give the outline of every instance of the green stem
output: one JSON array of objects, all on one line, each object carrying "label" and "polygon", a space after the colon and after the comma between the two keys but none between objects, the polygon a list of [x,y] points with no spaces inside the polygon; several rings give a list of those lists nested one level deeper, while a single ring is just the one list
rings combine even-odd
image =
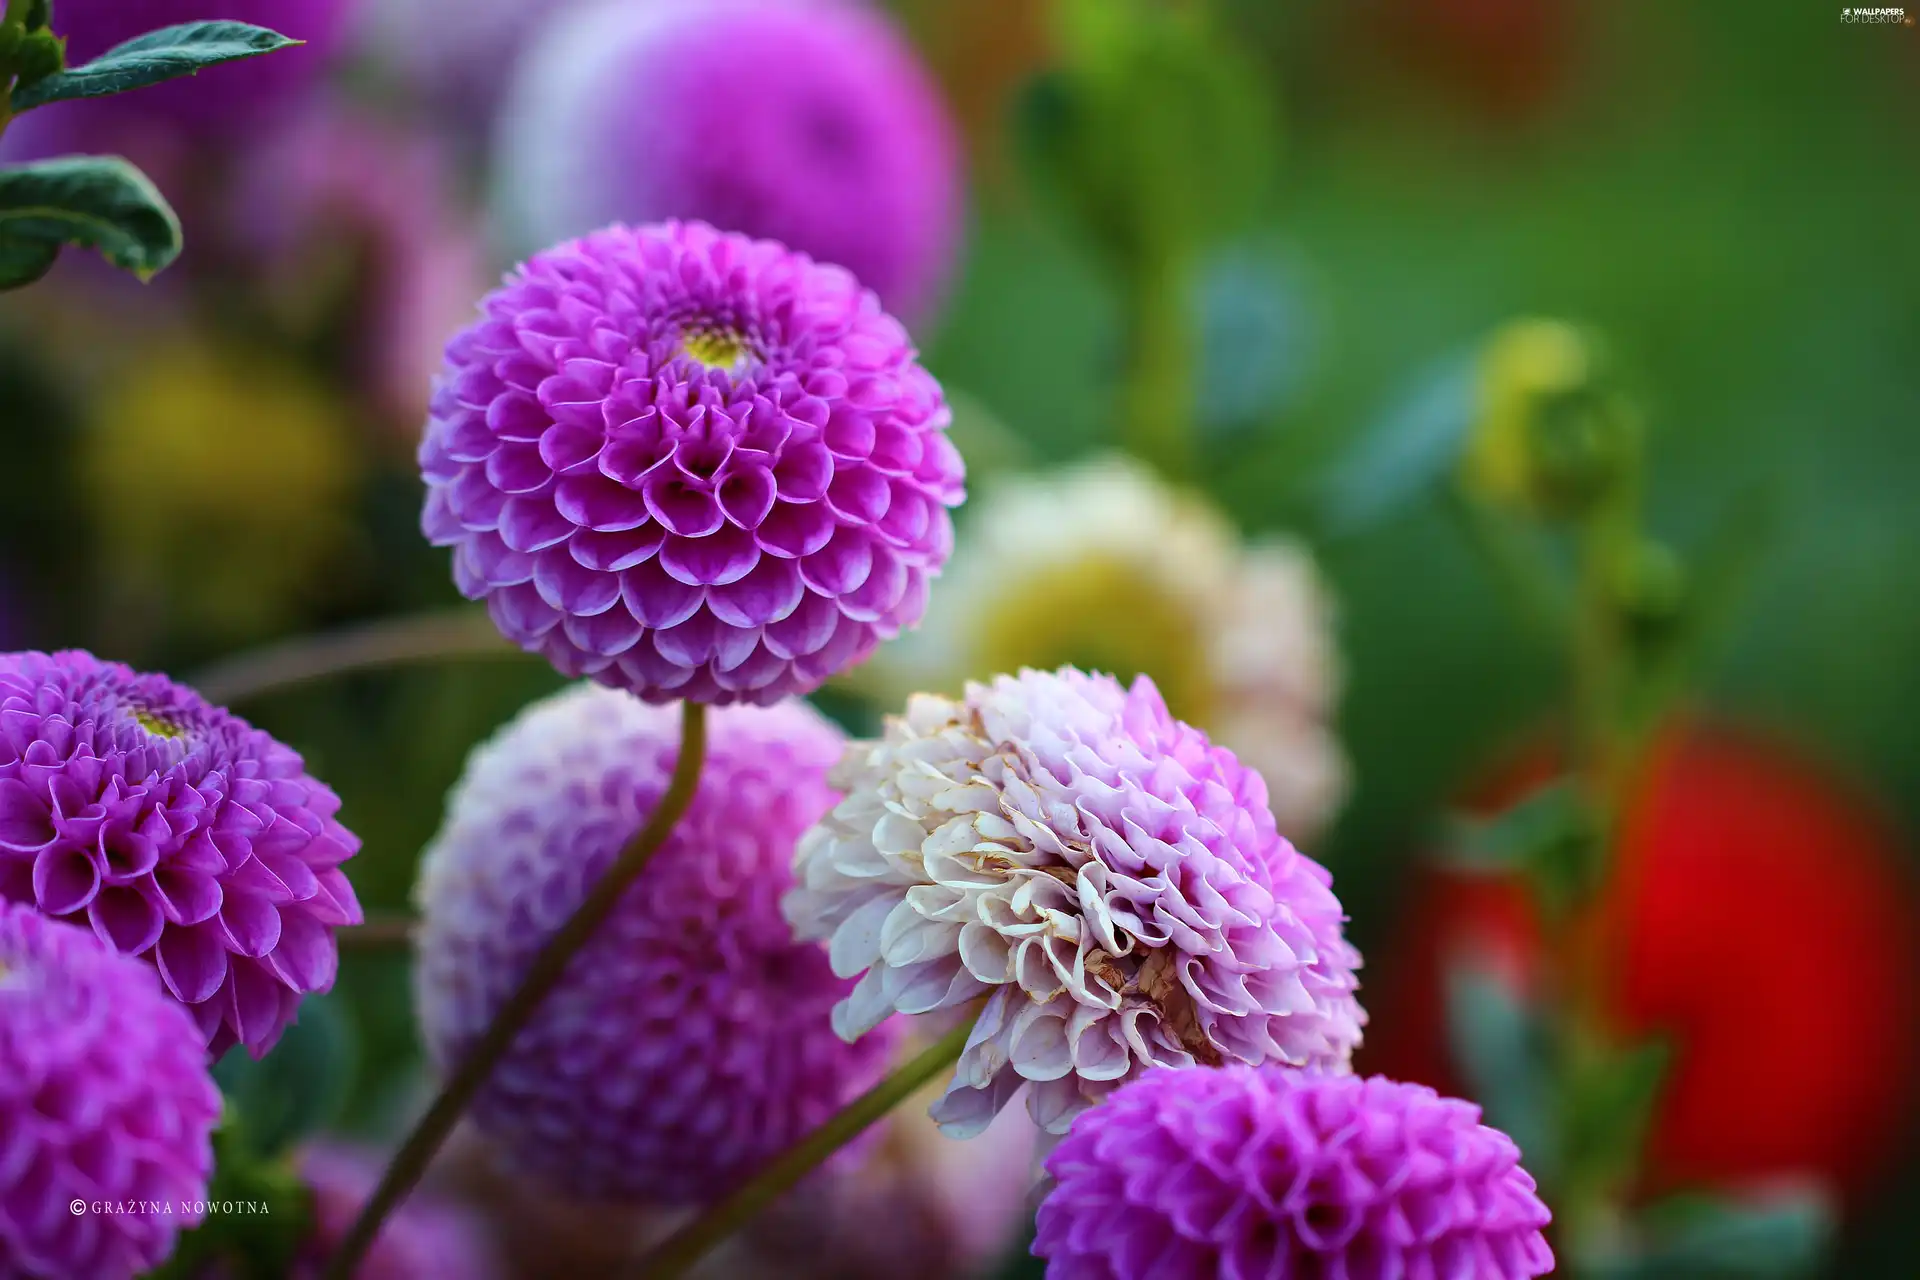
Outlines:
[{"label": "green stem", "polygon": [[1565,588],[1555,576],[1554,569],[1537,544],[1526,537],[1510,517],[1479,502],[1458,484],[1445,487],[1447,506],[1468,539],[1497,576],[1518,611],[1539,636],[1558,648],[1568,643],[1570,606]]},{"label": "green stem", "polygon": [[443,1085],[441,1091],[388,1165],[380,1182],[327,1267],[328,1280],[346,1280],[354,1273],[386,1219],[419,1181],[441,1145],[527,1023],[567,971],[570,962],[610,916],[630,886],[664,844],[695,796],[705,755],[707,722],[703,703],[683,702],[681,749],[668,788],[652,814],[583,901],[534,958],[520,984]]},{"label": "green stem", "polygon": [[853,1102],[785,1152],[742,1187],[650,1251],[640,1262],[636,1273],[648,1280],[675,1280],[777,1198],[957,1060],[963,1052],[972,1029],[970,1018]]},{"label": "green stem", "polygon": [[361,924],[341,929],[336,936],[342,950],[378,951],[411,947],[419,922],[417,918],[406,912],[370,913]]},{"label": "green stem", "polygon": [[1193,468],[1194,366],[1198,353],[1185,259],[1176,253],[1153,254],[1138,266],[1128,282],[1127,363],[1123,407],[1125,447],[1173,480],[1187,480]]},{"label": "green stem", "polygon": [[211,702],[222,705],[244,702],[266,694],[352,672],[454,657],[506,658],[521,655],[503,639],[482,610],[458,609],[390,618],[316,635],[299,637],[218,662],[192,676],[187,682]]}]

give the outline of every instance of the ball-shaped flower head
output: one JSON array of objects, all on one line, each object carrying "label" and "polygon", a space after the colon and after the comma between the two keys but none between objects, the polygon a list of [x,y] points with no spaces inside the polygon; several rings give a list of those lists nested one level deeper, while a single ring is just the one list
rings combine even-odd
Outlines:
[{"label": "ball-shaped flower head", "polygon": [[520,245],[548,243],[610,222],[691,218],[774,240],[851,271],[895,312],[915,321],[928,313],[952,264],[960,219],[961,184],[955,131],[933,80],[879,7],[851,0],[633,0],[582,7],[554,25],[522,64],[502,117],[497,170],[500,213]]},{"label": "ball-shaped flower head", "polygon": [[[851,984],[835,978],[820,947],[794,941],[779,912],[796,838],[833,803],[825,774],[844,744],[837,730],[801,702],[724,709],[712,717],[708,755],[694,802],[660,852],[522,1033],[475,1103],[474,1120],[516,1167],[586,1197],[682,1204],[716,1197],[885,1074],[892,1030],[848,1044],[833,1035],[829,1010]],[[663,795],[679,748],[676,714],[585,684],[535,706],[476,751],[449,801],[446,823],[425,854],[418,896],[423,916],[417,984],[420,1017],[430,1054],[443,1068],[458,1061],[484,1030],[538,950],[583,899]]]},{"label": "ball-shaped flower head", "polygon": [[855,744],[831,778],[846,798],[802,840],[796,860],[801,883],[784,905],[799,937],[830,938],[834,972],[864,977],[834,1013],[841,1034],[855,1037],[893,1012],[924,1013],[989,996],[935,1119],[957,1137],[977,1132],[1023,1083],[1034,1119],[1055,1134],[1102,1094],[1148,1067],[1272,1062],[1344,1071],[1365,1017],[1354,996],[1359,955],[1345,940],[1329,873],[1278,835],[1261,778],[1199,731],[1174,719],[1149,678],[1125,688],[1112,678],[1066,668],[968,685],[961,700],[917,694],[876,743]]},{"label": "ball-shaped flower head", "polygon": [[[499,1273],[484,1227],[472,1212],[430,1195],[415,1195],[396,1208],[355,1273],[357,1280],[488,1280]],[[312,1224],[292,1273],[294,1280],[317,1280],[378,1183],[384,1162],[351,1148],[322,1143],[302,1149],[295,1158],[299,1176],[312,1194]]]},{"label": "ball-shaped flower head", "polygon": [[482,319],[450,343],[420,455],[428,492],[422,527],[435,544],[455,547],[455,581],[468,598],[483,599],[505,635],[572,675],[585,675],[652,700],[771,703],[815,687],[921,617],[930,585],[953,545],[949,508],[963,497],[963,465],[945,433],[950,417],[938,384],[918,363],[904,331],[850,275],[774,244],[687,222],[612,228],[535,256],[484,302]]},{"label": "ball-shaped flower head", "polygon": [[339,798],[309,775],[296,752],[170,679],[71,651],[0,654],[0,901],[25,902],[51,917],[72,919],[124,954],[150,958],[171,994],[188,1007],[215,1057],[239,1042],[258,1058],[276,1043],[306,993],[330,990],[338,961],[334,928],[361,922],[360,908],[341,867],[360,842],[335,820]]},{"label": "ball-shaped flower head", "polygon": [[914,690],[949,687],[1023,666],[1050,668],[1065,663],[1154,678],[1174,714],[1203,728],[1261,774],[1278,827],[1291,840],[1307,844],[1322,831],[1346,792],[1346,762],[1330,725],[1341,681],[1331,602],[1308,551],[1294,542],[1271,538],[1249,543],[1205,497],[1168,486],[1148,469],[1123,455],[1108,455],[1056,470],[1000,480],[962,518],[958,548],[919,632],[883,650],[858,677],[899,698]]},{"label": "ball-shaped flower head", "polygon": [[1347,1280],[1436,1280],[1440,1277],[1521,1280],[1551,1271],[1554,1259],[1541,1231],[1551,1218],[1510,1137],[1481,1123],[1477,1106],[1381,1077],[1331,1076],[1283,1068],[1235,1066],[1217,1071],[1150,1071],[1080,1118],[1045,1163],[1055,1183],[1039,1210],[1033,1254],[1047,1259],[1049,1280],[1198,1280],[1202,1277],[1343,1277]]},{"label": "ball-shaped flower head", "polygon": [[[211,1135],[220,1115],[220,1095],[209,1074],[203,1039],[187,1013],[162,993],[149,968],[116,953],[80,928],[47,919],[26,906],[0,903],[0,1275],[11,1278],[128,1277],[146,1272],[170,1256],[177,1232],[197,1222],[191,1203],[205,1198],[212,1167]],[[73,1212],[71,1202],[113,1202],[116,1212]]]}]

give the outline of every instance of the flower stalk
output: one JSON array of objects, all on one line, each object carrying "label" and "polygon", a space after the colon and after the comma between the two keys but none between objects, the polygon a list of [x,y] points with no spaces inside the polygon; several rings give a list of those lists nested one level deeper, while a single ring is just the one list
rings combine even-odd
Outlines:
[{"label": "flower stalk", "polygon": [[277,643],[219,662],[196,673],[188,683],[213,703],[230,705],[333,677],[368,670],[455,658],[510,658],[521,653],[504,641],[483,610],[453,609],[385,619]]},{"label": "flower stalk", "polygon": [[524,1027],[564,975],[570,963],[617,907],[625,892],[661,848],[695,797],[706,752],[706,708],[701,702],[683,702],[681,748],[669,786],[656,809],[584,901],[537,954],[522,981],[451,1075],[394,1157],[328,1266],[328,1280],[346,1280],[355,1272],[387,1218],[420,1180],[433,1158]]},{"label": "flower stalk", "polygon": [[767,1206],[959,1059],[971,1034],[973,1018],[967,1020],[848,1105],[733,1193],[647,1253],[635,1273],[649,1280],[672,1280],[686,1274],[703,1256],[742,1227]]}]

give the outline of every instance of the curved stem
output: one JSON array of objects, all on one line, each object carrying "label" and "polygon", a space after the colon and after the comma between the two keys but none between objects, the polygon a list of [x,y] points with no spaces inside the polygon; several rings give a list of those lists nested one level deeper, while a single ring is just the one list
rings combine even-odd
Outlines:
[{"label": "curved stem", "polygon": [[961,1057],[972,1029],[971,1018],[870,1089],[777,1158],[741,1188],[647,1253],[636,1272],[647,1280],[672,1280],[683,1275],[707,1253],[746,1224],[752,1217]]},{"label": "curved stem", "polygon": [[545,998],[560,981],[573,958],[613,912],[626,891],[664,843],[694,798],[705,754],[706,724],[704,704],[683,702],[681,749],[671,780],[658,806],[579,906],[536,955],[518,986],[446,1081],[437,1097],[395,1155],[326,1270],[328,1280],[345,1280],[353,1274],[387,1218],[423,1176],[434,1155]]},{"label": "curved stem", "polygon": [[227,705],[340,674],[449,657],[518,657],[522,652],[505,642],[483,610],[457,609],[385,619],[320,634],[295,638],[220,661],[198,672],[186,682],[214,704]]},{"label": "curved stem", "polygon": [[1184,259],[1175,253],[1157,253],[1139,265],[1128,283],[1127,367],[1123,389],[1124,446],[1176,482],[1189,480],[1194,461],[1194,366],[1197,355],[1188,276]]}]

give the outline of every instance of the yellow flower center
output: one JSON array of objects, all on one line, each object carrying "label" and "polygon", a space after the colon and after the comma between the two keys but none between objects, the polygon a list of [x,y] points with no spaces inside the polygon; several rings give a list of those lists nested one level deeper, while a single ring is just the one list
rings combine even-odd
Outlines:
[{"label": "yellow flower center", "polygon": [[166,739],[175,739],[185,735],[184,727],[147,709],[134,709],[134,718],[147,732]]},{"label": "yellow flower center", "polygon": [[683,333],[681,345],[683,353],[706,368],[732,372],[738,369],[748,353],[746,343],[741,335],[725,328],[692,329]]},{"label": "yellow flower center", "polygon": [[1216,709],[1217,693],[1207,652],[1204,625],[1187,603],[1138,565],[1118,557],[1098,556],[1051,568],[1008,583],[993,612],[981,617],[974,641],[976,676],[1028,666],[1046,670],[1069,664],[1091,671],[1105,671],[1127,682],[1142,672],[1152,677],[1176,717],[1204,726]]}]

